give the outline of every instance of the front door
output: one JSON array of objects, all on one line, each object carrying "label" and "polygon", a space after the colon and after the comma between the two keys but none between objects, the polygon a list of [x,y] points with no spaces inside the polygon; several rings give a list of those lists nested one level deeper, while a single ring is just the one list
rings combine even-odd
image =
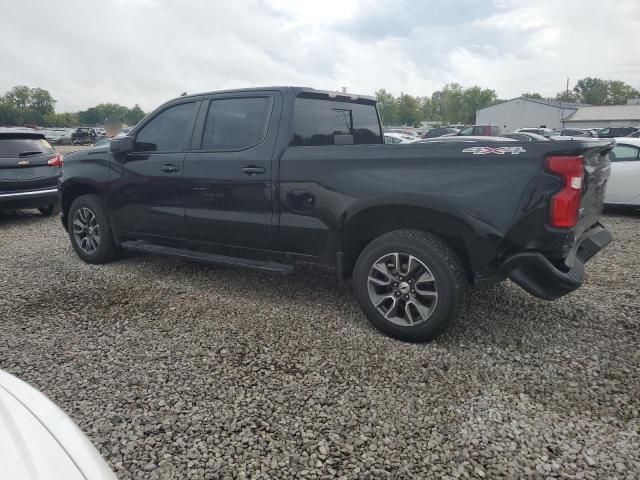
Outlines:
[{"label": "front door", "polygon": [[185,215],[186,229],[190,239],[217,245],[228,245],[259,249],[268,249],[272,242],[273,208],[275,186],[271,160],[274,152],[282,103],[280,93],[267,91],[262,92],[254,91],[249,93],[221,94],[210,96],[203,102],[191,150],[186,156],[184,166]]},{"label": "front door", "polygon": [[140,238],[157,237],[182,238],[185,234],[184,223],[184,203],[183,174],[185,153],[190,143],[199,102],[193,100],[171,105],[159,112],[134,133],[135,139],[134,151],[124,154],[115,154],[111,167],[113,181],[108,201],[119,229],[125,234]]},{"label": "front door", "polygon": [[613,149],[611,157],[612,162],[611,169],[611,173],[607,185],[606,196],[606,200],[610,202],[621,203],[630,202],[640,194],[640,148],[631,145],[619,144]]}]

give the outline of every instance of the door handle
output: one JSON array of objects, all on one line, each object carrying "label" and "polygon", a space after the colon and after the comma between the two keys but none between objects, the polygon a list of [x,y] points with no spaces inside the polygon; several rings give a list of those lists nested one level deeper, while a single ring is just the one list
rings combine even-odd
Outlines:
[{"label": "door handle", "polygon": [[176,172],[180,170],[180,168],[176,166],[169,164],[165,164],[161,169],[163,172],[170,173]]},{"label": "door handle", "polygon": [[258,174],[263,174],[267,171],[266,170],[265,168],[252,166],[247,166],[249,167],[244,167],[241,171],[246,174],[252,176]]}]

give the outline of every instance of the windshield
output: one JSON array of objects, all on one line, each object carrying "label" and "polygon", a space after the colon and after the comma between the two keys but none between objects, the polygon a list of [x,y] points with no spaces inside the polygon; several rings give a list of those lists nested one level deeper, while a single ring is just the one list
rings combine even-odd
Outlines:
[{"label": "windshield", "polygon": [[38,153],[47,154],[55,153],[55,149],[44,139],[32,138],[0,138],[0,157],[11,158],[23,156],[27,154],[34,155]]}]

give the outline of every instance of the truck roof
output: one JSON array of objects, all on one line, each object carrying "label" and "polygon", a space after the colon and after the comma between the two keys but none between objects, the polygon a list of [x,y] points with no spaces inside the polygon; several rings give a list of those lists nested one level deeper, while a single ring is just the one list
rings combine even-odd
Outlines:
[{"label": "truck roof", "polygon": [[308,98],[314,98],[330,100],[334,99],[340,101],[348,101],[358,103],[370,104],[375,105],[376,101],[375,97],[350,93],[321,90],[307,87],[293,86],[268,86],[266,87],[257,87],[237,89],[232,89],[204,92],[186,95],[176,98],[186,98],[206,95],[226,93],[252,92],[269,90],[278,91],[284,94],[292,93],[294,97]]}]

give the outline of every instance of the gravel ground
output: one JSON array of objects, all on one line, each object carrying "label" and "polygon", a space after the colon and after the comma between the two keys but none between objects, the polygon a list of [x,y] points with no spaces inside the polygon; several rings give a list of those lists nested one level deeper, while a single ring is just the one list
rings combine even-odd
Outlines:
[{"label": "gravel ground", "polygon": [[403,479],[420,478],[638,478],[640,470],[640,284],[639,215],[610,215],[604,219],[617,240],[590,263],[585,287],[558,302],[543,303],[509,283],[471,294],[467,314],[448,334],[427,345],[409,345],[384,337],[369,325],[346,288],[336,286],[332,275],[307,269],[285,278],[272,278],[243,271],[183,263],[158,257],[133,255],[110,265],[92,266],[82,263],[72,251],[58,220],[23,211],[0,220],[0,367],[24,379],[48,395],[80,425],[122,479],[285,478]]}]

